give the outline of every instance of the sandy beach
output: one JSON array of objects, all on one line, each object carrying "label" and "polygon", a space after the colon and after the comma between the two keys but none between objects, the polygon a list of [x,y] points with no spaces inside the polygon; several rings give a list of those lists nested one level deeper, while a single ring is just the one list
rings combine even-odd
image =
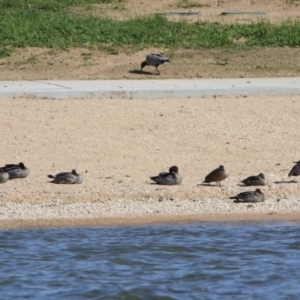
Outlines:
[{"label": "sandy beach", "polygon": [[[299,180],[287,177],[288,172],[299,159],[299,151],[295,143],[299,137],[298,111],[300,96],[294,96],[236,96],[175,100],[171,99],[157,100],[60,100],[32,99],[0,99],[1,138],[4,142],[0,165],[23,162],[32,171],[27,178],[12,180],[0,185],[0,228],[63,226],[109,225],[126,225],[171,222],[281,219],[300,220]],[[256,188],[242,186],[239,181],[250,175],[255,175],[264,172],[269,183],[261,188],[266,196],[266,202],[251,204],[237,204],[228,198],[240,192]],[[149,177],[168,170],[171,165],[177,165],[184,182],[179,186],[164,186],[153,184]],[[74,169],[84,177],[83,183],[78,185],[53,185],[47,175]],[[201,185],[205,175],[222,163],[230,172],[229,178],[222,182],[222,187]]]}]

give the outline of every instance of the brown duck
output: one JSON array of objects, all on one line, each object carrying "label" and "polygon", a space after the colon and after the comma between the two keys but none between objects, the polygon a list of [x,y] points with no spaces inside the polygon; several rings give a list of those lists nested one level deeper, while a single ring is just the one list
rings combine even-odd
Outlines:
[{"label": "brown duck", "polygon": [[229,172],[226,170],[225,169],[223,165],[220,165],[219,167],[208,174],[205,178],[204,183],[208,183],[215,182],[217,183],[217,185],[221,186],[221,181],[227,179],[229,175]]},{"label": "brown duck", "polygon": [[261,173],[258,175],[250,176],[241,181],[244,185],[249,186],[262,186],[266,185],[266,181],[265,177],[263,173]]}]

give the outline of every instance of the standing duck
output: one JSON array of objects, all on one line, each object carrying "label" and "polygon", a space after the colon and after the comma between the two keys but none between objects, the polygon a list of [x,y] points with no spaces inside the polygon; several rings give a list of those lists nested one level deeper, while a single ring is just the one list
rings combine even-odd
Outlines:
[{"label": "standing duck", "polygon": [[143,69],[146,65],[155,66],[156,70],[155,75],[159,75],[160,74],[158,70],[158,66],[166,62],[169,62],[170,64],[169,58],[161,55],[159,54],[148,54],[146,57],[145,62],[144,60],[141,64],[141,70],[143,70]]},{"label": "standing duck", "polygon": [[8,181],[9,179],[9,174],[2,169],[4,168],[0,168],[0,183],[4,183]]},{"label": "standing duck", "polygon": [[150,177],[150,179],[154,181],[158,184],[167,185],[177,185],[181,184],[182,180],[182,176],[178,173],[178,167],[176,166],[171,166],[169,169],[169,173],[165,172],[162,172],[157,176]]},{"label": "standing duck", "polygon": [[31,171],[27,168],[25,166],[21,161],[19,164],[6,164],[3,168],[2,166],[3,171],[8,173],[9,175],[9,179],[22,178],[24,178],[28,176],[30,172]]},{"label": "standing duck", "polygon": [[235,199],[234,203],[252,202],[250,203],[262,202],[265,200],[265,196],[261,190],[259,189],[254,190],[256,191],[249,191],[243,192],[235,196],[229,198],[231,199]]},{"label": "standing duck", "polygon": [[75,169],[74,169],[70,172],[63,172],[59,173],[54,176],[50,174],[47,175],[48,177],[54,179],[50,182],[54,183],[61,184],[78,184],[82,183],[83,179],[81,175],[77,173]]},{"label": "standing duck", "polygon": [[240,182],[244,183],[244,185],[249,186],[262,186],[266,185],[266,181],[265,177],[263,173],[258,174],[260,175],[254,176],[250,176]]},{"label": "standing duck", "polygon": [[291,170],[288,175],[288,177],[295,176],[299,176],[300,174],[300,161],[296,162],[293,162],[296,164]]},{"label": "standing duck", "polygon": [[216,182],[218,186],[222,186],[221,185],[220,181],[224,180],[229,176],[229,172],[226,170],[225,169],[223,165],[220,165],[219,167],[212,171],[206,176],[204,181],[202,182],[207,183]]}]

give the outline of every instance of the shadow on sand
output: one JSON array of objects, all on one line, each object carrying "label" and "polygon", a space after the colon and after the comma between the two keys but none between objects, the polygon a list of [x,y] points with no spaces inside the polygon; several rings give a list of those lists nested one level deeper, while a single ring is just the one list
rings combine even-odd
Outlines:
[{"label": "shadow on sand", "polygon": [[219,186],[217,184],[205,183],[199,183],[201,184],[197,184],[197,186]]},{"label": "shadow on sand", "polygon": [[288,183],[296,183],[298,182],[294,180],[286,181],[282,180],[284,181],[276,181],[273,183],[277,184]]},{"label": "shadow on sand", "polygon": [[155,75],[151,72],[140,70],[131,70],[128,72],[132,74],[147,75]]}]

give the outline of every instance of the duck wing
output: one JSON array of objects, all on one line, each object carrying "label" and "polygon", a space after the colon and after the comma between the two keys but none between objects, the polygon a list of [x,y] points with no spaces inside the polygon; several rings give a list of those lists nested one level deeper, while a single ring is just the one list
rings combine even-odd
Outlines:
[{"label": "duck wing", "polygon": [[244,192],[239,194],[236,196],[229,198],[231,199],[235,199],[234,203],[248,202],[253,203],[257,202],[261,202],[265,199],[263,194],[260,194],[255,191],[247,191],[249,192]]},{"label": "duck wing", "polygon": [[167,177],[170,173],[165,172],[161,172],[156,176],[151,176],[150,179],[156,181],[160,179],[161,178]]},{"label": "duck wing", "polygon": [[74,175],[70,172],[62,172],[55,175],[55,177],[59,177],[57,178],[62,177],[71,176],[69,175],[73,176]]},{"label": "duck wing", "polygon": [[167,185],[173,185],[178,184],[178,181],[175,175],[171,173],[164,172],[160,172],[158,176],[154,176],[149,178],[154,181],[158,184]]},{"label": "duck wing", "polygon": [[166,177],[172,174],[168,172],[160,172],[158,176],[162,177]]},{"label": "duck wing", "polygon": [[243,192],[238,194],[238,195],[231,197],[229,198],[232,199],[236,199],[248,197],[251,193],[252,195],[252,192],[248,192],[250,191],[246,192]]},{"label": "duck wing", "polygon": [[161,55],[159,54],[149,54],[146,58],[146,60],[149,65],[154,65],[152,66],[163,64],[165,62],[169,61],[169,58]]},{"label": "duck wing", "polygon": [[19,165],[15,164],[6,164],[2,169],[6,172],[12,170],[18,169],[20,168]]},{"label": "duck wing", "polygon": [[246,186],[257,185],[265,185],[264,179],[259,176],[257,176],[253,175],[255,176],[250,176],[240,182],[244,183]]},{"label": "duck wing", "polygon": [[161,61],[165,61],[163,62],[168,61],[169,61],[169,58],[165,56],[163,56],[160,54],[150,54],[152,55],[159,59]]}]

